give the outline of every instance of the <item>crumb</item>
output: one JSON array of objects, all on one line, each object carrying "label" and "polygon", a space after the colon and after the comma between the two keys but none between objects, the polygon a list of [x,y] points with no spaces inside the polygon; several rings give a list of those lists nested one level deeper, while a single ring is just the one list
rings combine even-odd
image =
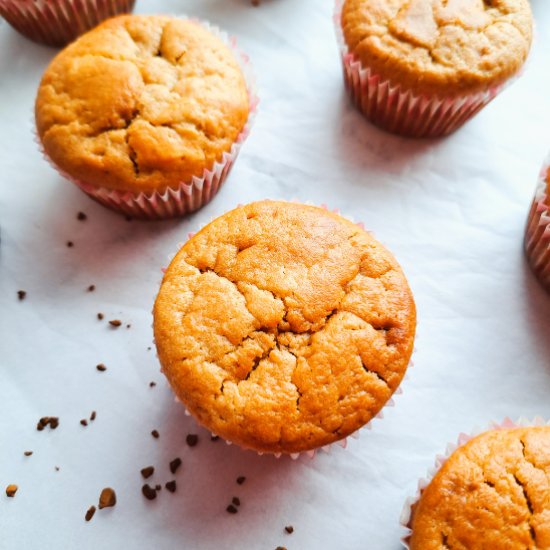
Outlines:
[{"label": "crumb", "polygon": [[149,384],[149,388],[150,387],[152,388],[156,386],[156,383],[153,381],[152,380]]},{"label": "crumb", "polygon": [[238,509],[233,505],[232,504],[228,506],[227,505],[226,511],[229,513],[234,514],[238,513]]},{"label": "crumb", "polygon": [[287,550],[286,547],[279,546],[275,549],[278,550]]},{"label": "crumb", "polygon": [[155,499],[157,495],[155,489],[150,486],[151,485],[145,484],[142,488],[142,494],[149,500],[153,500]]},{"label": "crumb", "polygon": [[186,442],[189,447],[193,447],[197,445],[198,443],[198,435],[194,434],[188,434],[186,438]]},{"label": "crumb", "polygon": [[97,313],[97,316],[98,320],[103,320],[104,318],[104,314],[102,313]]},{"label": "crumb", "polygon": [[114,320],[110,320],[109,323],[111,326],[117,328],[121,326],[122,322],[120,320],[116,319]]},{"label": "crumb", "polygon": [[150,351],[152,348],[149,346],[147,349],[147,351]]},{"label": "crumb", "polygon": [[55,466],[55,471],[59,471],[60,469],[60,467],[59,466]]},{"label": "crumb", "polygon": [[21,301],[25,299],[27,294],[27,292],[23,290],[19,290],[18,292],[17,290],[18,299]]},{"label": "crumb", "polygon": [[219,436],[215,435],[212,435],[210,439],[210,440],[214,442],[219,440],[220,439]]},{"label": "crumb", "polygon": [[87,215],[84,212],[80,211],[79,211],[77,215],[77,219],[80,221],[85,221],[87,219]]},{"label": "crumb", "polygon": [[11,498],[12,497],[14,497],[18,489],[18,486],[14,484],[11,484],[7,486],[6,491],[6,495]]},{"label": "crumb", "polygon": [[71,241],[67,241],[66,246],[70,248],[72,248],[74,245],[75,244]]},{"label": "crumb", "polygon": [[293,526],[289,525],[290,526],[285,526],[285,528],[284,528],[286,532],[286,533],[291,534],[295,531],[294,530]]},{"label": "crumb", "polygon": [[116,503],[116,494],[113,489],[108,487],[103,489],[100,495],[99,504],[98,506],[100,510],[107,507],[114,507]]},{"label": "crumb", "polygon": [[169,492],[174,493],[176,490],[176,482],[177,481],[173,480],[168,482],[165,484],[165,487]]},{"label": "crumb", "polygon": [[33,451],[25,451],[24,454],[24,456],[31,456],[33,453]]},{"label": "crumb", "polygon": [[88,424],[88,423],[86,419],[82,419],[81,418],[80,423],[83,426],[87,426]]},{"label": "crumb", "polygon": [[90,285],[87,289],[88,292],[92,292],[95,291],[95,285],[91,284],[93,285]]},{"label": "crumb", "polygon": [[90,521],[94,515],[96,510],[96,507],[92,505],[87,511],[85,515],[85,519],[86,521]]},{"label": "crumb", "polygon": [[42,431],[43,429],[49,425],[51,430],[55,430],[58,427],[59,423],[59,418],[57,417],[42,417],[37,424],[37,429],[38,431]]},{"label": "crumb", "polygon": [[126,327],[128,329],[132,328],[131,327],[131,324],[127,324]]},{"label": "crumb", "polygon": [[162,488],[160,484],[156,484],[155,487],[155,489],[157,492],[161,490]]},{"label": "crumb", "polygon": [[156,439],[160,438],[159,437],[159,432],[156,430],[152,430],[151,435]]},{"label": "crumb", "polygon": [[232,505],[233,504],[238,507],[241,503],[240,504],[240,499],[237,497],[233,497],[232,501]]},{"label": "crumb", "polygon": [[251,0],[252,6],[256,7],[260,5],[260,0]]},{"label": "crumb", "polygon": [[146,479],[153,475],[154,471],[154,467],[153,466],[149,466],[144,468],[140,471],[144,479]]},{"label": "crumb", "polygon": [[246,477],[244,476],[240,476],[236,479],[236,483],[240,485],[241,485],[246,481]]},{"label": "crumb", "polygon": [[97,415],[96,411],[92,411],[91,415],[90,416],[90,421],[94,421],[96,419],[96,415]]},{"label": "crumb", "polygon": [[96,365],[96,369],[101,372],[103,372],[107,370],[107,368],[104,364],[100,363],[101,364]]},{"label": "crumb", "polygon": [[180,467],[182,463],[181,459],[178,457],[177,457],[169,463],[169,467],[172,474],[175,474]]}]

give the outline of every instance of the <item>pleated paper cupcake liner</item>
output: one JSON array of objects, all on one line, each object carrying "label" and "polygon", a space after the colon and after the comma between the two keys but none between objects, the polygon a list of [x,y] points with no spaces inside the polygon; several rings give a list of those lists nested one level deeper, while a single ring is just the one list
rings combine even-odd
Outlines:
[{"label": "pleated paper cupcake liner", "polygon": [[440,469],[454,452],[474,438],[483,433],[488,431],[506,429],[524,427],[533,427],[550,425],[550,422],[541,417],[536,417],[533,419],[519,418],[516,422],[507,417],[501,422],[492,422],[485,428],[474,429],[471,433],[460,433],[456,443],[448,443],[444,454],[436,456],[434,466],[429,469],[425,477],[419,480],[417,490],[415,495],[406,499],[400,518],[400,525],[405,534],[401,537],[401,541],[404,548],[409,549],[409,542],[412,531],[411,524],[414,507],[419,500],[424,490],[430,483]]},{"label": "pleated paper cupcake liner", "polygon": [[525,234],[524,246],[528,261],[534,273],[546,290],[550,292],[550,196],[547,191],[547,179],[550,178],[550,156],[548,156],[539,177],[535,196],[529,214]]},{"label": "pleated paper cupcake liner", "polygon": [[[263,452],[234,443],[211,431],[208,427],[204,425],[190,412],[182,401],[177,396],[173,397],[175,401],[183,405],[186,416],[192,417],[197,424],[209,432],[214,436],[218,437],[228,445],[234,445],[245,451],[251,451],[260,456],[269,455],[279,458],[283,456],[289,456],[292,460],[296,460],[302,456],[306,456],[312,460],[319,452],[330,453],[332,449],[339,447],[346,449],[348,443],[348,439],[358,439],[364,430],[371,430],[373,422],[384,418],[384,409],[387,407],[395,407],[395,399],[403,393],[402,385],[408,378],[409,369],[415,366],[412,357],[408,364],[400,384],[383,406],[381,410],[375,415],[364,425],[354,432],[343,438],[321,447],[295,453],[275,452]],[[308,201],[304,202],[296,200],[291,200],[290,202],[305,204],[309,206],[318,206],[328,211],[330,211],[343,217],[339,209],[329,209],[326,204],[316,205]],[[349,216],[344,217],[354,223],[362,229],[373,235],[373,232],[366,230],[363,222],[357,222]],[[178,252],[175,252],[167,257],[167,265],[169,265]],[[197,232],[188,232],[188,239],[191,239]],[[185,243],[178,243],[178,251],[183,247]],[[165,273],[168,268],[162,267],[160,272]],[[416,345],[413,349],[413,356],[417,352]],[[161,365],[160,372],[165,374]],[[204,228],[205,224],[198,229]],[[416,342],[417,336],[414,337]],[[156,357],[159,358],[157,352]]]},{"label": "pleated paper cupcake liner", "polygon": [[342,63],[346,88],[353,102],[372,123],[389,132],[405,136],[419,138],[431,138],[444,136],[454,132],[497,96],[501,91],[517,78],[519,74],[498,85],[490,87],[487,91],[457,96],[441,97],[417,94],[389,80],[385,79],[370,68],[364,66],[349,50],[345,41],[341,24],[341,14],[344,0],[335,0],[334,25]]},{"label": "pleated paper cupcake liner", "polygon": [[108,208],[131,217],[150,220],[171,218],[183,216],[199,209],[213,199],[225,181],[239,154],[241,148],[251,131],[257,112],[259,100],[254,76],[249,57],[238,49],[235,38],[206,22],[191,18],[193,22],[202,26],[223,40],[226,45],[231,48],[239,64],[245,79],[249,103],[249,113],[247,122],[228,152],[224,152],[220,161],[216,161],[210,169],[205,169],[201,177],[194,176],[190,181],[183,181],[175,188],[167,188],[160,191],[134,193],[127,191],[114,190],[91,184],[74,177],[63,170],[47,155],[38,136],[37,141],[46,159],[61,175],[75,184],[90,197]]},{"label": "pleated paper cupcake liner", "polygon": [[33,41],[52,46],[64,46],[80,35],[96,26],[105,19],[119,14],[131,12],[134,6],[135,0],[0,0],[0,15],[17,31]]}]

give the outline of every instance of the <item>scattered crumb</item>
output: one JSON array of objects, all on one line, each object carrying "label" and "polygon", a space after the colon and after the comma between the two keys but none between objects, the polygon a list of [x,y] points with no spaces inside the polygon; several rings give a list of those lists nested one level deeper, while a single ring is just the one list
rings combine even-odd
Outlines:
[{"label": "scattered crumb", "polygon": [[154,467],[153,466],[149,466],[144,468],[140,471],[142,476],[146,479],[153,475],[154,471]]},{"label": "scattered crumb", "polygon": [[176,490],[176,482],[177,481],[173,480],[168,482],[165,484],[165,487],[169,492],[174,493]]},{"label": "scattered crumb", "polygon": [[215,435],[212,435],[210,439],[210,440],[214,442],[219,440],[220,439],[219,436]]},{"label": "scattered crumb", "polygon": [[87,219],[87,215],[84,212],[80,211],[79,211],[77,215],[77,219],[80,221],[85,221]]},{"label": "scattered crumb", "polygon": [[155,489],[157,492],[161,490],[162,488],[160,484],[156,484],[155,487]]},{"label": "scattered crumb", "polygon": [[57,417],[42,417],[37,424],[37,429],[38,431],[42,431],[43,429],[49,425],[51,430],[55,430],[58,427],[59,423],[59,418]]},{"label": "scattered crumb", "polygon": [[14,497],[18,489],[18,486],[14,484],[11,484],[7,486],[6,491],[6,495],[11,498],[12,497]]},{"label": "scattered crumb", "polygon": [[86,521],[90,521],[94,515],[96,511],[96,507],[92,505],[87,511],[85,515],[85,519]]},{"label": "scattered crumb", "polygon": [[241,502],[240,504],[240,499],[237,497],[233,497],[232,502],[235,506],[240,506]]},{"label": "scattered crumb", "polygon": [[60,467],[59,466],[55,466],[55,471],[59,471],[60,469]]},{"label": "scattered crumb", "polygon": [[103,489],[100,495],[99,502],[98,506],[100,510],[107,507],[114,507],[116,504],[116,494],[113,489],[108,487]]},{"label": "scattered crumb", "polygon": [[160,438],[159,437],[159,432],[156,430],[152,430],[151,435],[156,439]]},{"label": "scattered crumb", "polygon": [[188,446],[193,447],[197,445],[198,443],[198,435],[194,434],[188,434],[186,438],[186,442]]},{"label": "scattered crumb", "polygon": [[147,349],[147,351],[150,351],[152,348],[149,346]]},{"label": "scattered crumb", "polygon": [[70,248],[72,248],[74,245],[75,244],[71,241],[67,241],[66,246]]},{"label": "scattered crumb", "polygon": [[120,320],[116,319],[112,320],[110,320],[109,323],[111,326],[116,328],[120,327],[122,323]]},{"label": "scattered crumb", "polygon": [[91,284],[93,285],[90,285],[87,289],[88,292],[92,292],[95,291],[95,285]]},{"label": "scattered crumb", "polygon": [[128,329],[132,328],[131,327],[131,324],[127,324],[126,327]]},{"label": "scattered crumb", "polygon": [[252,6],[256,7],[260,5],[260,0],[251,0]]},{"label": "scattered crumb", "polygon": [[18,292],[17,290],[18,299],[21,301],[25,299],[27,294],[27,292],[23,290],[19,290]]},{"label": "scattered crumb", "polygon": [[80,423],[82,426],[86,426],[88,425],[88,421],[86,419],[82,419],[81,418]]},{"label": "scattered crumb", "polygon": [[33,453],[33,451],[25,451],[24,454],[24,456],[31,456]]},{"label": "scattered crumb", "polygon": [[290,526],[285,526],[285,528],[284,528],[286,532],[286,533],[291,534],[295,531],[294,530],[293,526],[289,525]]},{"label": "scattered crumb", "polygon": [[229,513],[234,514],[238,513],[238,509],[233,505],[232,504],[228,506],[227,505],[226,511]]},{"label": "scattered crumb", "polygon": [[97,316],[98,320],[103,320],[104,318],[104,314],[102,313],[97,313]]},{"label": "scattered crumb", "polygon": [[279,546],[275,549],[278,550],[287,550],[287,548],[285,547]]},{"label": "scattered crumb", "polygon": [[94,421],[96,418],[97,414],[95,410],[93,411],[92,412],[90,416],[90,421]]},{"label": "scattered crumb", "polygon": [[103,372],[107,370],[107,368],[104,364],[100,363],[101,364],[96,365],[96,369],[101,372]]},{"label": "scattered crumb", "polygon": [[145,484],[142,488],[142,494],[149,500],[153,500],[155,499],[157,495],[155,489],[150,486],[149,484]]},{"label": "scattered crumb", "polygon": [[153,381],[152,380],[149,384],[149,388],[150,387],[152,388],[156,386],[156,383]]},{"label": "scattered crumb", "polygon": [[180,467],[182,463],[182,462],[181,458],[178,457],[174,459],[169,463],[169,467],[172,474],[175,474]]},{"label": "scattered crumb", "polygon": [[246,481],[246,477],[244,476],[240,476],[236,479],[236,483],[240,485],[241,485]]}]

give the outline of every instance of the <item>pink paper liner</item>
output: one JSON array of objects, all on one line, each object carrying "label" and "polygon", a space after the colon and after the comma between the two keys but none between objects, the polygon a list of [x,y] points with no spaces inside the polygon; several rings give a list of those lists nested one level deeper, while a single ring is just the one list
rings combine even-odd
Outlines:
[{"label": "pink paper liner", "polygon": [[[289,456],[292,460],[296,460],[301,456],[306,456],[313,459],[317,453],[323,451],[328,454],[333,449],[337,447],[347,448],[348,438],[355,439],[359,439],[362,430],[372,430],[372,423],[376,420],[380,420],[384,418],[383,412],[385,407],[394,407],[395,403],[394,398],[403,393],[402,384],[408,377],[409,369],[415,366],[412,357],[408,364],[400,384],[383,406],[381,410],[368,422],[354,432],[343,438],[321,447],[304,451],[294,453],[276,452],[261,452],[232,442],[213,432],[206,426],[201,423],[186,407],[176,395],[173,400],[183,405],[185,416],[192,417],[197,424],[222,440],[228,445],[234,445],[245,451],[251,451],[260,456],[267,455],[271,455],[278,459],[284,456]],[[309,202],[303,202],[296,200],[292,200],[288,202],[305,204],[311,206],[318,206],[325,210],[330,211],[343,217],[339,209],[329,209],[326,204],[316,205]],[[366,230],[363,222],[356,222],[350,217],[346,218],[354,223],[372,236],[374,232]],[[168,265],[172,261],[176,254],[175,252],[167,257]],[[198,231],[188,233],[188,239],[191,239]],[[185,243],[178,243],[178,250],[183,247]],[[167,268],[162,267],[160,272],[165,273]],[[416,346],[413,346],[413,356],[416,352]],[[165,374],[161,365],[160,372]],[[160,287],[162,283],[162,279],[158,286]],[[415,335],[415,342],[417,339],[417,335]],[[156,346],[156,341],[152,341]],[[156,357],[159,358],[157,352]]]},{"label": "pink paper liner", "polygon": [[459,96],[440,97],[416,94],[410,90],[383,78],[368,67],[364,67],[349,50],[345,41],[341,24],[341,13],[344,0],[335,0],[334,20],[335,30],[341,58],[346,88],[353,102],[372,123],[387,131],[404,136],[422,138],[445,136],[455,131],[497,96],[505,88],[518,77],[519,73],[501,84],[490,87],[487,91]]},{"label": "pink paper liner", "polygon": [[410,527],[413,506],[419,501],[423,491],[430,483],[440,469],[454,452],[461,447],[477,436],[488,431],[525,427],[550,426],[550,422],[541,417],[536,416],[533,420],[523,418],[519,418],[516,422],[507,417],[501,423],[491,422],[488,427],[474,430],[470,433],[460,433],[456,443],[448,443],[444,454],[436,456],[434,466],[428,470],[426,477],[422,478],[418,481],[418,487],[415,495],[406,499],[400,518],[400,525],[406,532],[401,538],[401,542],[404,548],[409,549],[409,542],[412,531]]},{"label": "pink paper liner", "polygon": [[0,15],[17,31],[33,41],[53,46],[64,46],[81,34],[94,27],[107,18],[120,14],[131,12],[134,6],[135,0],[0,0]]},{"label": "pink paper liner", "polygon": [[525,233],[524,245],[527,258],[531,268],[546,290],[550,292],[550,197],[547,192],[547,185],[546,180],[550,175],[550,155],[549,155],[541,171],[537,185],[536,192],[528,217]]},{"label": "pink paper liner", "polygon": [[229,48],[230,47],[238,61],[246,82],[249,104],[249,113],[247,122],[228,152],[224,152],[220,161],[216,161],[211,169],[205,169],[202,177],[193,176],[189,182],[181,182],[177,188],[169,188],[159,191],[135,193],[104,188],[79,180],[57,166],[45,151],[37,134],[37,141],[45,158],[61,175],[75,184],[91,198],[110,209],[132,217],[143,219],[164,219],[182,216],[197,210],[209,202],[217,193],[225,181],[243,145],[249,134],[256,116],[259,99],[257,95],[255,80],[249,57],[237,48],[235,38],[204,21],[193,18],[188,19],[202,26],[223,40]]}]

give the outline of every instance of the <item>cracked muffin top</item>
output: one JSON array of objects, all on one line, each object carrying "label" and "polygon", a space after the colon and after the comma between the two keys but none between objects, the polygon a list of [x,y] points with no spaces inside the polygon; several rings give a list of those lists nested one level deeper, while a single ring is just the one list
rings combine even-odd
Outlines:
[{"label": "cracked muffin top", "polygon": [[158,16],[121,16],[108,20],[83,36],[59,53],[46,70],[39,88],[36,103],[37,130],[46,152],[59,168],[74,178],[99,187],[130,192],[148,192],[178,187],[181,182],[190,182],[193,176],[199,177],[229,150],[246,124],[249,112],[248,92],[242,72],[231,50],[216,36],[198,24],[188,20]]},{"label": "cracked muffin top", "polygon": [[486,432],[474,438],[453,453],[424,490],[413,512],[410,545],[411,550],[503,550],[550,549],[550,426],[539,427],[502,429]]},{"label": "cracked muffin top", "polygon": [[416,322],[415,304],[404,274],[391,254],[363,229],[348,220],[320,208],[285,202],[263,201],[242,206],[212,221],[184,245],[167,268],[154,308],[154,332],[159,357],[164,372],[178,397],[206,428],[226,439],[260,452],[291,453],[310,450],[344,438],[372,419],[396,390],[405,373],[412,352]]},{"label": "cracked muffin top", "polygon": [[448,96],[484,91],[493,86],[501,84],[519,71],[526,59],[532,39],[532,17],[529,0],[345,0],[341,20],[344,38],[349,50],[365,67],[369,67],[384,79],[420,94]]}]

